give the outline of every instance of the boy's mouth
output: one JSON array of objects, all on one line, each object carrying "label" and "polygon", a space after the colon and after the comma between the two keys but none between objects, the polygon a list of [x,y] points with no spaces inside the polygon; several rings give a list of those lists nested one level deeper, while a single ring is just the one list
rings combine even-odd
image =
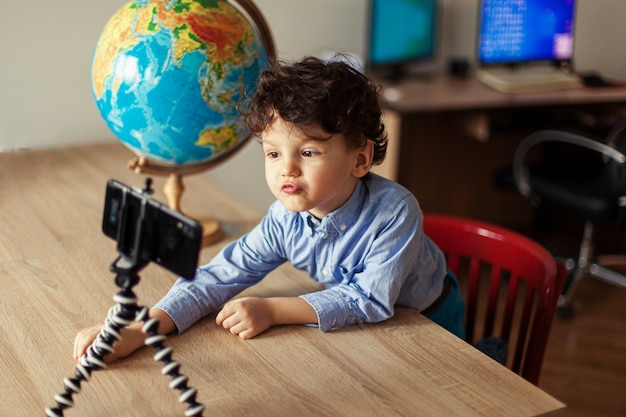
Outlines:
[{"label": "boy's mouth", "polygon": [[292,184],[284,184],[281,189],[281,191],[287,194],[294,194],[298,192],[299,190],[300,189],[296,186]]}]

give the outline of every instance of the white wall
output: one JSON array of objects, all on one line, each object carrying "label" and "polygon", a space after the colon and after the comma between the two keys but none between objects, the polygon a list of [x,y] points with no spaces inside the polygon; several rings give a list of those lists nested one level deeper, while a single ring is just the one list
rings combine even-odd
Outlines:
[{"label": "white wall", "polygon": [[[104,0],[86,3],[80,0],[33,0],[29,2],[11,1],[2,3],[0,17],[0,151],[24,148],[40,148],[115,139],[100,117],[91,93],[90,72],[92,54],[100,32],[107,20],[126,1],[120,0]],[[289,60],[307,54],[324,55],[329,49],[363,55],[366,9],[366,0],[255,0],[270,25],[281,57]],[[623,51],[626,39],[626,8],[623,0],[579,0],[577,26],[576,69],[596,69],[606,75],[626,80],[626,55]],[[262,157],[257,143],[251,143],[231,160],[206,174],[260,210],[265,210],[272,199],[264,184]],[[442,0],[443,20],[440,68],[450,56],[473,57],[475,37],[477,0]]]},{"label": "white wall", "polygon": [[110,0],[86,3],[79,0],[64,0],[54,1],[36,0],[30,4],[19,1],[4,1],[0,11],[0,150],[51,146],[100,140],[111,136],[92,99],[90,75],[91,58],[100,32],[109,18],[123,2]]}]

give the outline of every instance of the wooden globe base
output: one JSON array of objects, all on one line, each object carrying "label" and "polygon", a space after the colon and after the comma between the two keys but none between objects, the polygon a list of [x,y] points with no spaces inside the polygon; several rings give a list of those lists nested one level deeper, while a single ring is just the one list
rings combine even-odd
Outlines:
[{"label": "wooden globe base", "polygon": [[209,246],[218,242],[224,237],[224,232],[220,226],[219,222],[217,220],[208,218],[205,219],[196,217],[192,215],[189,216],[193,218],[198,221],[202,225],[203,231],[202,246]]},{"label": "wooden globe base", "polygon": [[[174,210],[182,212],[180,202],[185,188],[180,174],[171,173],[166,181],[164,185],[164,193],[168,201],[168,205]],[[198,216],[190,214],[186,214],[190,217],[196,220],[202,225],[203,231],[202,246],[208,246],[220,241],[224,236],[223,230],[222,230],[218,221],[210,218],[202,218]]]},{"label": "wooden globe base", "polygon": [[[138,173],[162,175],[167,175],[167,179],[164,185],[163,190],[170,208],[183,213],[181,206],[182,195],[185,189],[182,178],[185,173],[191,174],[198,168],[190,167],[180,169],[175,172],[171,172],[176,168],[169,167],[165,169],[161,166],[152,164],[142,156],[129,161],[128,167]],[[202,246],[208,246],[217,243],[224,237],[224,233],[218,221],[214,219],[196,216],[185,213],[185,214],[199,222],[202,226],[203,230]]]}]

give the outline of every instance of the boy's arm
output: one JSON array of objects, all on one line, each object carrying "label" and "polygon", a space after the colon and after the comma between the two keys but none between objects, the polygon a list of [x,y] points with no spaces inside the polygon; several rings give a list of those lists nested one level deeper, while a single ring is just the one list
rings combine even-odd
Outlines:
[{"label": "boy's arm", "polygon": [[247,297],[232,300],[225,304],[223,308],[216,317],[216,323],[244,339],[252,338],[274,325],[287,324],[318,324],[317,313],[310,304],[300,297],[275,297],[269,298]]},{"label": "boy's arm", "polygon": [[309,303],[300,297],[275,297],[267,299],[271,310],[274,324],[317,324],[318,320],[317,313]]}]

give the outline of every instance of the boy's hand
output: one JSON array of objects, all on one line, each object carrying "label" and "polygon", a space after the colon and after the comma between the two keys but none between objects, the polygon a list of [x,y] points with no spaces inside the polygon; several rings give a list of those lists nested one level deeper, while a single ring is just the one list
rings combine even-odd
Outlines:
[{"label": "boy's hand", "polygon": [[[114,343],[114,352],[105,356],[105,362],[110,362],[127,356],[143,346],[147,337],[142,331],[143,323],[135,322],[128,326],[121,329],[120,332],[122,338]],[[74,342],[73,358],[78,362],[85,353],[89,347],[96,339],[101,329],[102,324],[98,324],[84,329],[78,332]],[[175,324],[167,313],[157,308],[150,309],[149,316],[159,319],[159,327],[158,332],[161,334],[168,334],[176,329]]]},{"label": "boy's hand", "polygon": [[98,324],[91,327],[86,328],[79,331],[75,338],[73,355],[74,359],[78,362],[96,338],[100,331],[102,324]]},{"label": "boy's hand", "polygon": [[[142,332],[140,323],[137,323],[121,329],[122,338],[114,343],[114,352],[105,356],[105,362],[110,362],[128,356],[143,345],[145,340],[146,335]],[[89,347],[96,339],[103,325],[99,324],[84,329],[78,332],[74,342],[74,359],[78,362],[85,353]]]},{"label": "boy's hand", "polygon": [[218,314],[216,318],[216,323],[228,330],[232,333],[244,339],[252,338],[261,333],[273,325],[273,321],[270,303],[265,298],[247,297],[232,300],[226,303],[223,308]]},{"label": "boy's hand", "polygon": [[274,325],[281,324],[318,324],[317,313],[304,299],[297,297],[279,297],[269,298],[247,297],[232,300],[226,303],[216,318],[216,323],[226,329],[244,339],[252,338]]}]

